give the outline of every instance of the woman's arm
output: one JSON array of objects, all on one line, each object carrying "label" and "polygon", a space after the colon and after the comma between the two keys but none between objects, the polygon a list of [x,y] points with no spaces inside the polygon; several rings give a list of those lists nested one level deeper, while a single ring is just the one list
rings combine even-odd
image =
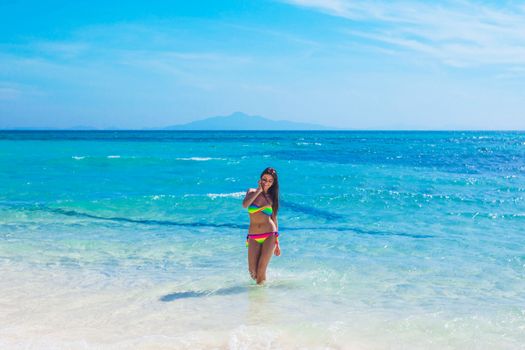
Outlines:
[{"label": "woman's arm", "polygon": [[253,203],[253,202],[262,191],[262,189],[260,186],[256,189],[248,189],[248,190],[243,201],[243,207],[246,208]]},{"label": "woman's arm", "polygon": [[278,222],[276,214],[273,213],[272,215],[272,219],[276,226],[276,231],[278,231]]}]

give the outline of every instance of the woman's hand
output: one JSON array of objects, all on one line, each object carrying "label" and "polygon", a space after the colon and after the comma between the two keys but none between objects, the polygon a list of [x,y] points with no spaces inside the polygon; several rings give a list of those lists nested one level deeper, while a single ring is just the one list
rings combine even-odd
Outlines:
[{"label": "woman's hand", "polygon": [[272,185],[267,182],[263,182],[262,180],[259,180],[258,183],[259,184],[258,191],[260,187],[260,191],[262,192],[267,192],[271,186]]},{"label": "woman's hand", "polygon": [[279,245],[276,245],[274,251],[275,256],[280,256],[281,254],[280,248]]},{"label": "woman's hand", "polygon": [[261,179],[260,181],[259,179],[258,184],[257,192],[260,193],[264,191],[264,189]]}]

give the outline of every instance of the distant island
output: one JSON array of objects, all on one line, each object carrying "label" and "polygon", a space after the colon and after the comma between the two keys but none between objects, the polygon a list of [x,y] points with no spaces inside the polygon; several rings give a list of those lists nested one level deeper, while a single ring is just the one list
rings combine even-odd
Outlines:
[{"label": "distant island", "polygon": [[326,130],[335,129],[326,126],[315,124],[294,122],[283,120],[273,120],[258,116],[251,116],[241,112],[236,112],[227,116],[219,116],[207,118],[184,124],[169,126],[161,129],[164,130]]},{"label": "distant island", "polygon": [[88,131],[107,131],[130,130],[146,130],[144,131],[156,130],[249,130],[335,130],[335,128],[316,124],[305,123],[282,120],[275,120],[269,119],[259,116],[251,116],[241,112],[236,112],[226,116],[218,116],[202,119],[188,123],[163,127],[136,129],[126,129],[114,127],[99,128],[86,125],[78,125],[66,128],[50,127],[16,127],[0,128],[0,130],[37,131],[55,130]]}]

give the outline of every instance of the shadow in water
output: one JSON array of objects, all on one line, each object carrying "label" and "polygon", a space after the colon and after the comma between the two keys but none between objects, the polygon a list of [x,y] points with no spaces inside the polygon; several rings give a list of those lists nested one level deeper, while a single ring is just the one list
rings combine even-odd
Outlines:
[{"label": "shadow in water", "polygon": [[222,288],[216,290],[188,291],[171,293],[163,296],[158,300],[165,302],[169,302],[181,299],[193,298],[197,298],[218,295],[230,295],[243,293],[248,291],[248,286],[232,286],[234,287]]}]

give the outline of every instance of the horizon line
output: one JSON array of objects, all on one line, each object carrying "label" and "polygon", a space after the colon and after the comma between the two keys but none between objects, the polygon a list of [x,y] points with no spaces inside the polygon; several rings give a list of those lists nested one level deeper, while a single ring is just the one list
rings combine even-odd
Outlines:
[{"label": "horizon line", "polygon": [[80,129],[58,128],[48,128],[16,127],[14,128],[0,128],[0,132],[54,132],[58,131],[69,132],[135,132],[139,131],[144,132],[249,132],[267,132],[269,131],[276,132],[339,132],[343,131],[362,132],[386,132],[390,131],[395,132],[525,132],[525,129],[377,129],[373,128],[367,129],[352,129],[348,128],[334,129],[252,129],[189,129],[185,130],[163,129],[98,129]]}]

